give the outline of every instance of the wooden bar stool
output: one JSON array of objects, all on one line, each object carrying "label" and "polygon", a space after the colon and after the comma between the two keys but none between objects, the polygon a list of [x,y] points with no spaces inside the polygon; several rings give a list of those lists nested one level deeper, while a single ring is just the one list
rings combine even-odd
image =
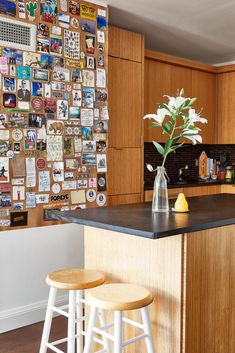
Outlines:
[{"label": "wooden bar stool", "polygon": [[[145,339],[148,353],[154,353],[154,348],[153,344],[149,314],[147,306],[152,303],[153,298],[149,291],[143,287],[131,284],[121,283],[116,283],[112,284],[107,284],[88,291],[87,298],[89,305],[91,305],[91,309],[86,336],[84,351],[84,353],[91,353],[92,344],[95,339],[94,334],[96,333],[109,340],[113,341],[114,346],[113,353],[121,353],[126,346],[142,339]],[[102,327],[95,327],[96,319],[99,309],[110,310],[114,311],[114,323],[108,324]],[[141,329],[145,332],[126,341],[123,340],[123,322]],[[123,311],[130,310],[135,310],[140,309],[141,313],[142,323],[123,317]],[[114,334],[112,335],[106,331],[114,325]]]},{"label": "wooden bar stool", "polygon": [[[58,353],[62,353],[64,352],[55,346],[67,341],[67,353],[75,353],[75,338],[77,341],[77,353],[81,353],[83,350],[82,333],[84,336],[83,327],[83,321],[85,320],[85,316],[83,316],[83,307],[86,302],[83,298],[83,290],[96,287],[104,283],[105,279],[104,275],[96,271],[76,268],[72,268],[68,269],[64,269],[49,273],[46,279],[46,283],[50,286],[50,290],[47,309],[45,319],[40,349],[39,353],[46,353],[48,347],[49,348]],[[54,311],[68,318],[68,337],[49,343],[49,338],[52,320]],[[57,289],[69,290],[69,304],[59,307],[55,307],[56,299]],[[104,322],[103,316],[101,317],[99,322]]]}]

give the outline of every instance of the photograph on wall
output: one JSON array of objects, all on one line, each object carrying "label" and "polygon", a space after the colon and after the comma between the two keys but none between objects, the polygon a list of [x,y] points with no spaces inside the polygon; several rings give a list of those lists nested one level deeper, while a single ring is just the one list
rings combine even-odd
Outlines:
[{"label": "photograph on wall", "polygon": [[14,2],[6,0],[1,0],[0,5],[0,12],[1,14],[5,14],[9,16],[15,17],[16,15],[16,4]]},{"label": "photograph on wall", "polygon": [[82,164],[85,164],[96,165],[96,154],[89,153],[85,153],[83,154],[82,155]]},{"label": "photograph on wall", "polygon": [[34,129],[25,129],[23,133],[24,133],[24,149],[27,150],[35,150],[36,148],[36,130]]},{"label": "photograph on wall", "polygon": [[45,52],[49,53],[50,49],[49,48],[49,40],[44,38],[38,38],[37,41],[37,50],[38,52],[42,52],[45,53]]},{"label": "photograph on wall", "polygon": [[3,77],[3,91],[6,92],[15,92],[16,90],[16,82],[15,78],[9,77]]},{"label": "photograph on wall", "polygon": [[46,118],[44,114],[29,114],[29,127],[31,127],[40,128],[40,129],[44,127],[45,129],[46,125]]},{"label": "photograph on wall", "polygon": [[73,106],[77,106],[79,107],[81,106],[82,98],[81,90],[73,90],[72,93],[72,104]]},{"label": "photograph on wall", "polygon": [[40,82],[32,82],[32,96],[36,96],[41,97],[43,96],[43,84]]},{"label": "photograph on wall", "polygon": [[96,141],[96,151],[99,153],[106,153],[106,141]]},{"label": "photograph on wall", "polygon": [[64,126],[63,122],[54,120],[47,120],[47,134],[50,135],[62,135],[64,132]]},{"label": "photograph on wall", "polygon": [[79,164],[79,163],[78,159],[76,159],[66,158],[65,161],[65,169],[68,171],[73,171],[78,170]]},{"label": "photograph on wall", "polygon": [[73,155],[74,153],[74,138],[72,137],[65,137],[64,140],[64,155]]},{"label": "photograph on wall", "polygon": [[33,67],[31,68],[36,67],[40,68],[41,66],[41,54],[32,52],[23,52],[23,64],[24,66]]},{"label": "photograph on wall", "polygon": [[18,87],[17,96],[19,101],[28,102],[30,101],[30,95],[31,97],[30,90],[30,81],[28,80],[23,79],[19,79],[18,82]]},{"label": "photograph on wall", "polygon": [[107,121],[99,121],[95,120],[94,123],[94,132],[99,133],[106,133],[108,128],[107,125]]},{"label": "photograph on wall", "polygon": [[82,139],[85,140],[93,140],[93,135],[92,128],[88,127],[82,127]]},{"label": "photograph on wall", "polygon": [[44,104],[44,109],[46,113],[55,113],[57,109],[57,101],[55,100],[49,99],[45,99]]},{"label": "photograph on wall", "polygon": [[44,23],[38,23],[37,28],[37,33],[39,37],[46,37],[46,39],[49,35],[49,29],[48,25],[47,25]]},{"label": "photograph on wall", "polygon": [[62,42],[62,37],[57,35],[51,35],[50,38],[50,52],[52,55],[56,55],[61,56],[62,54],[63,43]]},{"label": "photograph on wall", "polygon": [[69,110],[69,119],[72,120],[80,120],[80,116],[81,112],[79,107],[71,107],[70,105]]},{"label": "photograph on wall", "polygon": [[53,181],[56,182],[60,182],[64,181],[64,162],[54,162],[53,165]]},{"label": "photograph on wall", "polygon": [[95,34],[96,32],[96,23],[94,21],[90,21],[86,19],[81,18],[80,21],[80,27],[83,32],[86,32],[91,34]]},{"label": "photograph on wall", "polygon": [[69,69],[67,69],[59,67],[55,67],[52,73],[52,80],[59,81],[63,81],[67,82],[70,81],[70,73]]},{"label": "photograph on wall", "polygon": [[86,53],[93,54],[95,53],[95,37],[90,35],[85,35],[85,45]]},{"label": "photograph on wall", "polygon": [[23,54],[21,50],[19,50],[8,48],[3,48],[2,52],[2,56],[7,58],[7,62],[10,66],[11,64],[15,65],[22,65],[23,63]]},{"label": "photograph on wall", "polygon": [[40,0],[40,13],[42,21],[44,21],[50,23],[56,23],[56,19],[58,10],[58,1],[56,0]]},{"label": "photograph on wall", "polygon": [[106,158],[106,154],[97,154],[97,172],[107,172],[107,165]]},{"label": "photograph on wall", "polygon": [[41,57],[41,68],[48,70],[53,68],[54,64],[54,58],[51,56],[46,54],[42,54]]},{"label": "photograph on wall", "polygon": [[82,142],[82,146],[83,152],[87,153],[92,152],[96,152],[96,141],[88,141],[90,140],[86,141],[85,140]]},{"label": "photograph on wall", "polygon": [[95,94],[95,90],[93,88],[89,88],[85,87],[82,91],[82,103],[83,107],[88,108],[94,108]]},{"label": "photograph on wall", "polygon": [[82,70],[78,69],[72,69],[72,82],[82,82]]},{"label": "photograph on wall", "polygon": [[68,58],[76,59],[80,59],[80,34],[81,33],[68,30],[65,30],[64,33],[64,56]]},{"label": "photograph on wall", "polygon": [[94,87],[95,83],[95,78],[94,71],[88,70],[84,70],[82,71],[83,79],[83,85],[89,87]]},{"label": "photograph on wall", "polygon": [[64,28],[69,28],[70,24],[70,15],[65,14],[61,13],[59,13],[58,16],[58,22],[59,26],[63,27]]},{"label": "photograph on wall", "polygon": [[49,72],[48,70],[38,69],[34,69],[33,72],[33,78],[34,80],[45,81],[49,81]]},{"label": "photograph on wall", "polygon": [[16,106],[16,95],[14,94],[8,93],[4,93],[3,96],[3,105],[5,108],[9,108],[9,109],[17,107]]},{"label": "photograph on wall", "polygon": [[66,83],[62,82],[56,82],[52,81],[51,84],[51,88],[52,90],[61,91],[66,91]]},{"label": "photograph on wall", "polygon": [[27,66],[17,66],[17,75],[18,79],[20,79],[31,80],[32,75],[31,68]]},{"label": "photograph on wall", "polygon": [[94,71],[95,67],[95,58],[90,56],[87,56],[86,59],[86,68],[91,69],[93,69]]},{"label": "photograph on wall", "polygon": [[57,118],[61,120],[67,120],[68,118],[68,101],[64,100],[57,100]]},{"label": "photograph on wall", "polygon": [[8,183],[10,181],[9,172],[9,158],[7,157],[0,157],[0,183]]},{"label": "photograph on wall", "polygon": [[11,193],[9,192],[0,192],[0,207],[10,207],[11,205]]},{"label": "photograph on wall", "polygon": [[79,3],[75,0],[68,0],[69,2],[69,12],[73,15],[79,16],[80,14],[80,7]]}]

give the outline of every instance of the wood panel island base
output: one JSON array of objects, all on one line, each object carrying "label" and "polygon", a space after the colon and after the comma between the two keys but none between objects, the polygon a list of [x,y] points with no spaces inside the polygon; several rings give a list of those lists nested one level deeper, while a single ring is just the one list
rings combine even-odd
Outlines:
[{"label": "wood panel island base", "polygon": [[[145,286],[151,291],[155,298],[150,310],[155,349],[157,353],[234,353],[235,349],[235,216],[235,195],[229,194],[222,194],[188,198],[190,213],[151,214],[151,204],[142,204],[115,206],[110,207],[77,211],[51,211],[50,218],[85,224],[85,267],[102,271],[110,282],[131,282]],[[129,346],[128,352],[145,353],[145,344]],[[127,338],[131,337],[134,333],[127,330],[125,332]]]}]

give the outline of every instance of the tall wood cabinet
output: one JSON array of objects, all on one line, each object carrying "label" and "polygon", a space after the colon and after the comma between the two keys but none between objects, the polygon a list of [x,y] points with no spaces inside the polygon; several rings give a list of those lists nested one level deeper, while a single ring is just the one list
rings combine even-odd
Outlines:
[{"label": "tall wood cabinet", "polygon": [[143,99],[144,49],[144,40],[142,35],[137,34],[113,27],[109,27],[109,76],[108,80],[109,94],[109,108],[110,112],[109,131],[108,162],[108,195],[109,204],[114,204],[140,202],[143,200]]},{"label": "tall wood cabinet", "polygon": [[[206,65],[188,62],[178,58],[170,57],[166,55],[165,59],[163,54],[159,55],[154,52],[152,56],[147,54],[145,58],[145,114],[151,113],[155,113],[158,103],[164,101],[163,95],[176,95],[178,89],[184,88],[185,92],[185,96],[192,97],[197,97],[197,101],[193,106],[199,111],[203,108],[202,114],[208,121],[208,125],[201,125],[202,131],[203,143],[211,144],[215,142],[216,107],[216,76],[215,69]],[[159,142],[165,142],[166,138],[166,135],[162,135],[161,130],[156,128],[152,129],[150,120],[145,120],[144,125],[144,141],[149,142],[155,140]]]}]

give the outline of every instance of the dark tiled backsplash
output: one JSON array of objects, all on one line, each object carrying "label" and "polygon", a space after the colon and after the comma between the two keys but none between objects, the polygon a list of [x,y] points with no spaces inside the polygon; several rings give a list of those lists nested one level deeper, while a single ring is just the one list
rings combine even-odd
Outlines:
[{"label": "dark tiled backsplash", "polygon": [[[169,154],[165,165],[168,176],[171,182],[176,182],[179,178],[178,174],[179,172],[179,168],[183,168],[186,165],[190,166],[187,172],[187,180],[194,180],[198,178],[198,166],[196,166],[196,161],[199,157],[202,151],[205,151],[208,158],[218,159],[222,155],[226,155],[227,159],[227,164],[231,164],[235,163],[235,145],[208,145],[198,144],[196,145],[186,144],[174,153]],[[151,164],[154,168],[161,165],[162,161],[161,155],[157,151],[152,142],[146,142],[144,145],[144,160],[145,164],[144,169],[144,178],[146,186],[152,186],[154,182],[155,174],[148,171],[146,167],[147,163]]]}]

